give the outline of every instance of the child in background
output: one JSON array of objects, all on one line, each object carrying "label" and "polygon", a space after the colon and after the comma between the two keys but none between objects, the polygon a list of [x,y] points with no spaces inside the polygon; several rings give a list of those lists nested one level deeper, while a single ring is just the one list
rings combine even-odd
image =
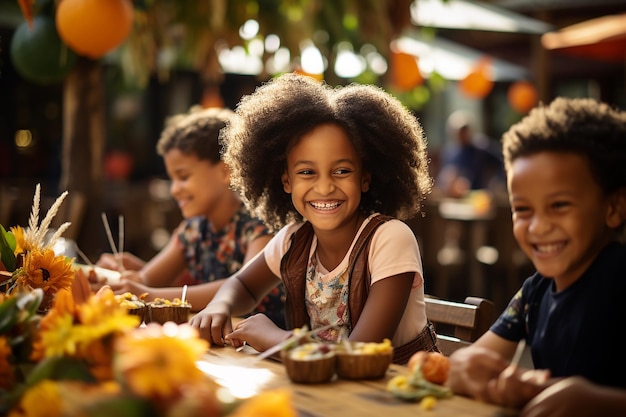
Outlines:
[{"label": "child in background", "polygon": [[[523,417],[556,416],[626,416],[626,360],[622,333],[626,319],[623,297],[626,292],[626,246],[618,242],[626,214],[626,113],[590,99],[573,99],[557,98],[548,106],[540,106],[503,135],[503,148],[515,238],[538,271],[526,281],[491,329],[472,345],[451,354],[451,370],[448,382],[453,391],[486,401],[521,408]],[[509,363],[520,339],[530,347],[535,370],[525,370]]]},{"label": "child in background", "polygon": [[[124,254],[123,284],[117,291],[128,290],[136,294],[148,293],[148,301],[157,297],[169,299],[181,296],[181,287],[160,288],[182,284],[177,280],[182,274],[187,276],[186,283],[193,284],[188,289],[186,299],[197,309],[207,304],[227,277],[233,274],[260,251],[271,238],[268,228],[258,219],[251,216],[237,193],[230,188],[229,169],[220,158],[221,148],[218,140],[219,132],[234,115],[231,110],[213,108],[193,111],[170,118],[157,144],[157,152],[163,157],[167,172],[171,180],[171,194],[176,201],[185,219],[174,232],[169,242],[153,259],[146,263],[129,254]],[[284,327],[283,293],[282,286],[271,288],[267,296],[257,303],[257,311],[265,313],[277,324]],[[99,266],[116,269],[119,261],[111,254],[103,254],[98,262]]]},{"label": "child in background", "polygon": [[[415,117],[394,98],[374,86],[354,85],[334,89],[309,77],[287,74],[269,82],[243,98],[237,108],[237,121],[228,126],[222,134],[227,143],[224,159],[232,169],[232,183],[266,224],[279,231],[260,254],[225,283],[208,306],[189,321],[212,344],[230,343],[239,347],[245,342],[261,352],[288,338],[292,332],[279,329],[262,316],[254,315],[232,327],[231,316],[246,313],[272,288],[282,281],[286,291],[286,316],[288,329],[307,327],[313,330],[329,324],[345,327],[350,340],[376,342],[389,338],[394,346],[394,362],[405,363],[416,350],[436,350],[436,336],[426,319],[420,253],[414,234],[406,224],[392,216],[405,219],[419,212],[423,198],[431,189],[432,181],[428,173],[426,144],[422,129]],[[338,340],[338,329],[331,329],[318,334],[325,340]]]}]

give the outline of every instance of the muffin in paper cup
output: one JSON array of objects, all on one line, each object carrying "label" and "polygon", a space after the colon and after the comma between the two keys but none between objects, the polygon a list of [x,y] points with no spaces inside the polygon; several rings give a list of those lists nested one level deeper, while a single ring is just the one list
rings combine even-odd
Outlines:
[{"label": "muffin in paper cup", "polygon": [[129,314],[137,315],[140,319],[140,324],[147,320],[148,308],[145,302],[142,297],[146,298],[144,297],[148,294],[143,294],[142,296],[138,297],[130,292],[126,292],[115,296],[117,301],[126,308]]},{"label": "muffin in paper cup", "polygon": [[332,379],[335,374],[336,368],[336,358],[335,353],[330,345],[323,343],[306,343],[291,349],[281,351],[281,358],[286,370],[287,374],[291,381],[297,383],[312,384],[328,382]]},{"label": "muffin in paper cup", "polygon": [[342,345],[340,344],[336,352],[337,360],[337,373],[340,378],[347,379],[379,379],[384,377],[388,368],[392,361],[393,357],[393,350],[390,340],[386,339],[382,343],[346,342]]},{"label": "muffin in paper cup", "polygon": [[180,299],[168,300],[158,298],[153,301],[148,303],[148,312],[146,322],[153,322],[161,324],[171,321],[180,324],[188,322],[191,310],[191,306],[188,302],[182,303]]}]

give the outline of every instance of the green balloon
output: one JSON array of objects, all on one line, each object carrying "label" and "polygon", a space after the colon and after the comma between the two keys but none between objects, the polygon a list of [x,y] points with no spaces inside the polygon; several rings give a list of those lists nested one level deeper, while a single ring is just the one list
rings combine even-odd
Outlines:
[{"label": "green balloon", "polygon": [[31,28],[26,21],[18,26],[11,41],[10,52],[13,65],[20,76],[29,81],[43,85],[53,84],[61,82],[72,69],[77,59],[76,54],[67,47],[61,40],[56,29],[54,17],[40,15],[35,17]]}]

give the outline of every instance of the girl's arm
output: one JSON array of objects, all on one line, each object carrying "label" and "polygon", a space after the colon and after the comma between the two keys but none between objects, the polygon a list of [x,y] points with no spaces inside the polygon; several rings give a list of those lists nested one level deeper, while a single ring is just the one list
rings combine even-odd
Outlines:
[{"label": "girl's arm", "polygon": [[[147,294],[144,301],[151,301],[157,298],[161,298],[170,300],[182,297],[182,287],[170,287],[160,288],[150,287],[133,280],[124,279],[118,284],[107,284],[118,294],[128,292],[138,295]],[[210,302],[213,297],[225,280],[218,280],[212,282],[189,286],[186,295],[186,299],[191,305],[192,311],[196,312],[200,310]]]},{"label": "girl's arm", "polygon": [[177,232],[173,232],[167,245],[156,255],[149,261],[144,266],[138,273],[138,278],[141,283],[151,287],[164,287],[171,286],[179,275],[185,271],[187,264],[183,253],[178,244]]},{"label": "girl's arm", "polygon": [[415,273],[416,272],[407,272],[376,281],[371,287],[364,308],[354,329],[352,329],[349,339],[353,341],[381,341],[385,338],[392,339],[404,313],[410,295]]},{"label": "girl's arm", "polygon": [[191,325],[197,328],[201,336],[213,344],[223,344],[223,338],[233,330],[230,318],[232,315],[237,316],[251,312],[262,298],[279,283],[280,279],[273,274],[267,264],[263,252],[260,252],[255,258],[248,263],[236,274],[226,279],[209,304],[190,321]]},{"label": "girl's arm", "polygon": [[272,238],[272,235],[263,235],[258,237],[252,241],[248,243],[248,247],[243,263],[244,264],[248,263],[260,253],[266,245]]}]

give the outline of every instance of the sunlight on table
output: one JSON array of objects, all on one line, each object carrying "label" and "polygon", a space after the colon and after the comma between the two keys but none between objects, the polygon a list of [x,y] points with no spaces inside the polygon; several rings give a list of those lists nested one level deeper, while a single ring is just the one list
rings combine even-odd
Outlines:
[{"label": "sunlight on table", "polygon": [[198,361],[197,365],[200,370],[214,378],[217,383],[230,390],[231,394],[235,397],[240,398],[249,398],[259,393],[275,376],[269,369],[253,368],[246,366],[241,366],[230,364],[221,364],[211,363],[204,361]]}]

